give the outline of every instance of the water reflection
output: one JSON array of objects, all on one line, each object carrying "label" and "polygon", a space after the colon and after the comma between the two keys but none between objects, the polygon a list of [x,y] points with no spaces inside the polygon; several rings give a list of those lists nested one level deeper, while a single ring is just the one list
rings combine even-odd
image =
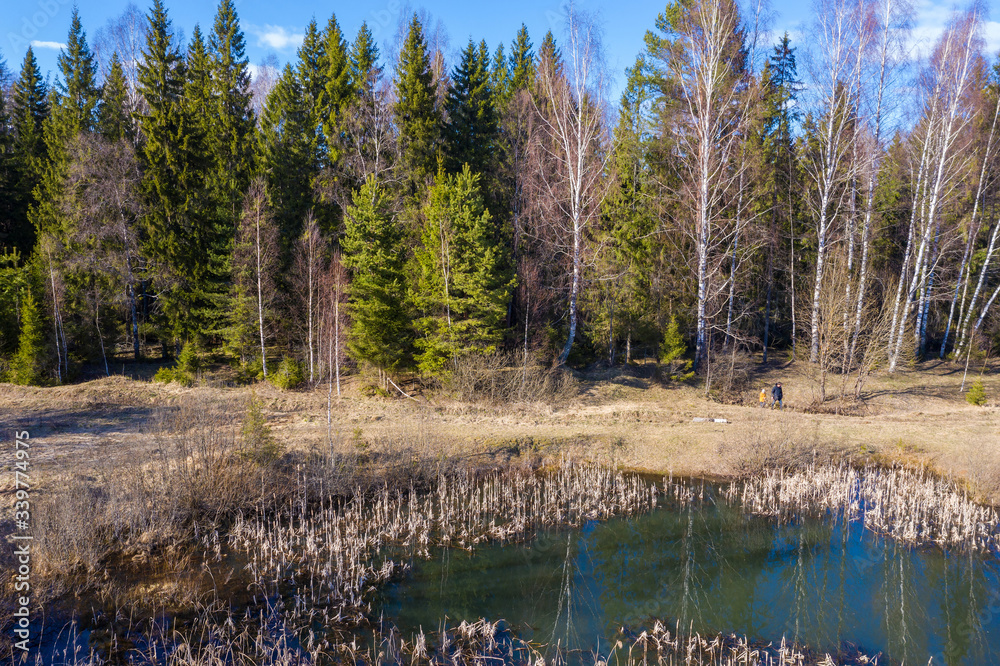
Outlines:
[{"label": "water reflection", "polygon": [[582,530],[545,533],[531,544],[485,547],[474,553],[446,549],[432,561],[415,560],[412,576],[388,588],[381,599],[382,611],[406,633],[437,628],[444,617],[451,624],[464,620],[504,618],[527,639],[587,651],[605,652],[620,626],[641,627],[653,618],[666,618],[699,632],[732,632],[764,640],[780,640],[782,636],[825,651],[855,646],[870,654],[881,652],[898,662],[919,663],[975,664],[1000,662],[1000,586],[995,559],[930,549],[913,549],[877,538],[855,525],[845,527],[814,519],[779,527],[764,519],[744,517],[739,510],[722,503],[711,507],[659,511],[637,518],[587,525]]}]

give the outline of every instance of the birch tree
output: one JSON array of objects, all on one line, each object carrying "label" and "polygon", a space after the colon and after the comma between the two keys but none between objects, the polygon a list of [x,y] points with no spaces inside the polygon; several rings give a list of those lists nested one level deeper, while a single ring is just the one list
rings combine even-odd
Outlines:
[{"label": "birch tree", "polygon": [[112,304],[123,307],[127,312],[128,328],[134,359],[139,360],[141,355],[139,328],[139,297],[140,283],[146,272],[146,262],[140,251],[139,224],[146,208],[141,193],[141,175],[135,150],[126,139],[109,142],[96,135],[79,135],[69,146],[70,163],[66,188],[71,195],[64,200],[64,215],[74,221],[72,241],[80,250],[75,253],[75,264],[86,263],[84,270],[101,276],[112,286]]},{"label": "birch tree", "polygon": [[709,305],[722,287],[715,278],[721,269],[720,261],[732,237],[723,209],[724,203],[738,186],[743,165],[733,168],[733,161],[743,139],[738,129],[746,115],[746,68],[745,29],[737,5],[731,0],[696,0],[690,3],[673,3],[655,21],[659,34],[648,32],[645,38],[655,81],[661,95],[660,106],[677,103],[672,125],[662,131],[675,131],[678,144],[675,156],[681,172],[678,197],[690,203],[693,216],[691,231],[696,257],[697,292],[695,369],[708,355]]},{"label": "birch tree", "polygon": [[556,58],[542,57],[537,72],[537,83],[542,99],[535,104],[538,137],[544,160],[537,173],[541,183],[541,190],[553,214],[547,218],[547,235],[551,249],[558,258],[566,261],[568,276],[567,337],[556,362],[564,364],[572,350],[578,327],[578,304],[588,262],[587,234],[600,215],[600,208],[609,188],[604,173],[612,152],[609,148],[605,124],[606,92],[598,28],[592,20],[571,8],[567,17],[567,47],[565,66]]},{"label": "birch tree", "polygon": [[[966,304],[966,294],[971,277],[972,263],[972,251],[975,245],[985,211],[981,211],[985,203],[983,199],[987,191],[995,188],[997,176],[993,162],[996,156],[1000,115],[1000,88],[994,80],[988,90],[987,100],[992,96],[993,100],[990,127],[985,145],[982,149],[979,176],[965,252],[963,257],[955,292],[950,310],[948,324],[940,352],[942,359],[945,354],[952,317],[960,288],[963,292],[961,306],[959,313],[959,340],[955,350],[956,356],[960,358],[967,342],[974,310],[982,293],[997,246],[998,236],[1000,232],[1000,220],[996,221],[989,233],[989,239],[971,298]],[[967,267],[969,271],[964,283],[962,279]]]},{"label": "birch tree", "polygon": [[862,330],[862,320],[865,312],[869,278],[870,250],[876,213],[875,204],[877,180],[884,148],[882,144],[885,134],[883,130],[888,112],[892,111],[898,74],[903,63],[905,41],[908,36],[913,10],[906,0],[879,0],[867,22],[876,33],[872,43],[876,48],[874,57],[870,58],[866,68],[867,80],[872,84],[862,97],[867,104],[865,117],[859,127],[864,126],[866,130],[862,141],[858,141],[856,148],[860,156],[860,171],[864,180],[864,211],[861,225],[860,258],[857,281],[856,300],[848,305],[854,307],[854,323],[846,365],[848,372],[852,368]]},{"label": "birch tree", "polygon": [[854,0],[818,0],[814,36],[817,42],[810,69],[812,84],[810,91],[813,98],[812,118],[806,121],[812,139],[804,163],[811,190],[808,202],[816,230],[816,253],[811,314],[810,362],[819,362],[822,292],[828,252],[835,237],[835,224],[843,214],[847,199],[852,192],[846,183],[855,176],[854,151],[854,125],[857,121],[862,61],[870,34],[861,6]]},{"label": "birch tree", "polygon": [[[245,198],[236,236],[233,269],[238,302],[232,313],[237,317],[249,315],[253,320],[259,345],[262,375],[267,378],[266,343],[270,336],[271,309],[277,292],[275,278],[278,265],[278,233],[271,214],[263,178],[258,177],[253,180]],[[245,321],[236,323],[245,325]]]},{"label": "birch tree", "polygon": [[[917,89],[920,95],[921,115],[912,135],[913,150],[920,155],[911,207],[908,240],[893,308],[893,328],[889,343],[889,372],[895,371],[901,354],[905,330],[912,316],[915,345],[918,355],[924,346],[926,331],[926,306],[933,283],[935,244],[938,235],[941,210],[953,194],[956,180],[965,170],[968,156],[961,146],[961,139],[972,118],[968,105],[970,89],[974,82],[982,45],[980,8],[975,6],[962,14],[953,16],[936,45],[928,62],[919,75]],[[903,284],[908,285],[904,297]]]},{"label": "birch tree", "polygon": [[[324,256],[325,243],[320,233],[319,226],[311,210],[305,219],[303,232],[296,242],[293,253],[292,280],[299,306],[298,319],[304,318],[304,325],[300,326],[305,338],[304,349],[307,361],[310,384],[317,379],[317,353],[316,344],[318,333],[320,287],[324,266]],[[323,353],[321,348],[319,354]]]}]

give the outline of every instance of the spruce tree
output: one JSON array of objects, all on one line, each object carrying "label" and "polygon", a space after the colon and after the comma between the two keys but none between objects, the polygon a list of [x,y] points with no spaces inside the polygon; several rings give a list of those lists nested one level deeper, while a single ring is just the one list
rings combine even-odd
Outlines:
[{"label": "spruce tree", "polygon": [[325,152],[325,143],[322,131],[321,101],[326,94],[325,41],[314,18],[308,25],[301,45],[298,52],[297,74],[304,104],[310,115],[310,124],[318,160]]},{"label": "spruce tree", "polygon": [[14,357],[11,369],[11,381],[16,384],[25,385],[37,385],[43,380],[45,364],[48,356],[45,347],[45,336],[41,314],[37,303],[30,290],[26,290],[21,306],[21,325],[17,352]]},{"label": "spruce tree", "polygon": [[46,166],[43,172],[36,197],[38,205],[29,214],[37,231],[58,233],[61,217],[55,206],[64,189],[69,159],[66,145],[82,132],[90,132],[95,130],[99,92],[96,83],[96,67],[93,55],[88,46],[77,9],[74,9],[66,48],[58,56],[58,65],[62,76],[56,85],[52,96],[51,112],[44,125],[44,137],[47,154]]},{"label": "spruce tree", "polygon": [[238,226],[245,196],[255,169],[256,127],[250,87],[249,61],[245,51],[245,40],[232,0],[220,0],[208,45],[211,72],[213,108],[209,139],[212,150],[209,177],[214,214],[207,222],[205,250],[206,267],[205,292],[206,318],[210,323],[212,333],[219,332],[225,325],[230,280],[229,267],[235,233]]},{"label": "spruce tree", "polygon": [[352,45],[350,57],[351,67],[351,77],[356,93],[360,94],[365,93],[370,94],[374,93],[374,86],[378,77],[381,73],[381,68],[378,63],[379,51],[373,35],[366,22],[362,24]]},{"label": "spruce tree", "polygon": [[6,243],[20,251],[22,255],[29,255],[35,244],[35,230],[28,217],[28,210],[34,200],[34,191],[41,179],[47,158],[43,127],[49,115],[48,90],[42,78],[33,50],[30,46],[25,55],[19,78],[13,87],[11,97],[11,121],[12,135],[9,165],[8,234]]},{"label": "spruce tree", "polygon": [[433,375],[445,372],[456,357],[472,352],[492,352],[502,340],[504,320],[515,283],[505,249],[497,240],[492,228],[491,218],[479,189],[479,177],[466,165],[458,175],[439,174],[425,209],[425,222],[416,256],[419,272],[412,299],[421,315],[414,324],[421,335],[416,340],[418,368]]},{"label": "spruce tree", "polygon": [[311,114],[306,105],[307,97],[303,94],[299,79],[290,64],[286,64],[281,77],[268,96],[262,116],[259,137],[259,163],[266,178],[275,221],[281,233],[283,250],[287,252],[293,239],[298,237],[304,219],[312,204],[313,187],[319,168],[315,146],[316,136],[310,124]]},{"label": "spruce tree", "polygon": [[[256,122],[253,111],[248,57],[245,52],[245,41],[232,0],[220,0],[212,32],[209,37],[208,48],[211,64],[212,96],[214,104],[210,138],[213,145],[214,161],[213,187],[220,210],[220,237],[231,238],[239,217],[244,195],[252,177]],[[226,253],[226,246],[212,247],[213,252]]]},{"label": "spruce tree", "polygon": [[335,166],[340,155],[341,114],[352,98],[351,62],[348,51],[348,46],[340,28],[335,15],[331,15],[323,35],[324,49],[324,56],[321,62],[322,66],[324,87],[322,91],[319,104],[322,127],[327,146],[326,165]]},{"label": "spruce tree", "polygon": [[[10,120],[9,107],[9,101],[4,86],[0,85],[0,257],[14,251],[17,247],[11,234],[15,231],[14,221],[15,217],[15,176],[13,155],[14,135]],[[0,57],[0,80],[7,80],[8,74],[5,61]],[[2,353],[2,340],[0,340],[0,353]]]},{"label": "spruce tree", "polygon": [[143,188],[149,209],[144,218],[144,237],[147,244],[146,253],[157,270],[153,285],[157,292],[157,301],[166,320],[166,334],[185,336],[192,330],[188,313],[191,309],[188,283],[199,278],[190,270],[192,249],[198,247],[192,236],[194,228],[189,219],[189,193],[195,176],[190,167],[191,157],[188,149],[190,132],[182,100],[185,83],[185,69],[169,18],[161,0],[155,0],[148,16],[149,25],[142,61],[138,66],[139,91],[149,111],[141,117],[143,144]]},{"label": "spruce tree", "polygon": [[[51,282],[61,279],[62,289],[54,294],[59,340],[65,352],[71,344],[85,353],[92,336],[90,309],[86,293],[93,292],[95,275],[80,266],[76,258],[87,250],[75,244],[77,216],[64,214],[69,194],[67,184],[69,176],[71,146],[80,136],[94,131],[99,93],[96,83],[96,66],[77,11],[74,7],[66,48],[61,51],[57,61],[61,76],[50,92],[50,113],[43,126],[47,158],[34,194],[35,202],[28,212],[28,217],[35,229],[39,245],[44,247],[44,257]],[[68,371],[68,353],[61,356],[64,369]]]},{"label": "spruce tree", "polygon": [[467,163],[474,174],[492,173],[499,136],[499,129],[493,91],[490,82],[490,60],[485,41],[477,47],[471,39],[462,53],[461,58],[452,75],[452,83],[448,90],[445,105],[448,121],[445,131],[447,157],[446,168],[452,173],[459,173]]},{"label": "spruce tree", "polygon": [[761,146],[763,168],[760,198],[765,202],[768,208],[764,217],[769,227],[766,234],[765,305],[762,342],[765,363],[777,332],[772,322],[772,314],[776,309],[775,302],[778,294],[784,292],[786,299],[781,308],[791,308],[793,281],[788,281],[779,292],[776,274],[791,276],[796,267],[790,263],[787,271],[780,271],[776,265],[788,254],[779,244],[782,237],[799,238],[805,236],[795,227],[799,203],[795,185],[799,168],[792,129],[799,118],[794,104],[798,86],[796,60],[789,36],[786,32],[775,48],[762,73]]},{"label": "spruce tree", "polygon": [[[511,90],[529,90],[533,87],[536,68],[534,54],[526,26],[522,24],[511,47],[510,66]],[[547,37],[551,36],[550,32]]]},{"label": "spruce tree", "polygon": [[653,318],[652,293],[655,271],[657,218],[654,212],[655,190],[647,168],[648,119],[645,115],[645,107],[651,96],[643,81],[645,62],[641,56],[633,67],[627,70],[628,80],[620,101],[618,122],[614,130],[615,155],[613,161],[616,180],[603,205],[603,214],[608,224],[609,237],[606,242],[610,247],[608,273],[621,276],[618,280],[609,281],[606,287],[615,294],[614,311],[608,319],[608,335],[613,345],[619,337],[624,337],[627,363],[632,345],[641,342],[655,346],[659,342],[651,333],[656,330]]},{"label": "spruce tree", "polygon": [[348,303],[352,324],[348,338],[348,347],[353,357],[362,362],[368,363],[383,372],[391,372],[405,363],[410,341],[407,312],[404,308],[406,289],[404,274],[404,248],[401,230],[389,210],[389,195],[372,176],[355,194],[352,205],[345,210],[345,235],[342,241],[345,267],[351,272]]},{"label": "spruce tree", "polygon": [[546,34],[539,49],[538,58],[538,62],[549,62],[554,63],[554,69],[559,70],[562,68],[562,62],[561,53],[556,44],[554,37],[550,29]]},{"label": "spruce tree", "polygon": [[203,337],[217,335],[225,325],[225,310],[228,292],[226,267],[234,226],[231,207],[226,200],[226,182],[231,176],[221,173],[220,155],[225,132],[217,96],[216,67],[200,28],[196,24],[186,53],[184,94],[181,102],[184,148],[184,194],[186,199],[185,228],[181,240],[178,270],[183,277],[182,293],[185,305],[185,317],[182,327],[187,337],[193,337],[197,344]]},{"label": "spruce tree", "polygon": [[101,97],[97,120],[97,131],[109,141],[125,140],[134,143],[134,132],[128,109],[128,91],[123,69],[118,54],[113,52],[108,76],[101,90]]},{"label": "spruce tree", "polygon": [[399,163],[402,178],[409,183],[409,193],[412,197],[422,190],[426,182],[437,170],[441,116],[436,104],[436,94],[428,49],[420,19],[414,14],[396,66],[395,76],[396,98],[394,112],[398,129]]},{"label": "spruce tree", "polygon": [[500,109],[504,106],[509,99],[513,91],[511,85],[512,79],[508,60],[502,43],[497,46],[493,56],[490,72],[490,85],[493,92],[498,113]]}]

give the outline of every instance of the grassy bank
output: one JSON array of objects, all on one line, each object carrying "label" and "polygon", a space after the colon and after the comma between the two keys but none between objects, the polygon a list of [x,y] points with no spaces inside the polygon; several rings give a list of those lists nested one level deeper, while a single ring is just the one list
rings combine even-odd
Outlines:
[{"label": "grassy bank", "polygon": [[[706,397],[703,387],[662,383],[641,368],[617,369],[573,377],[562,387],[527,401],[458,399],[453,391],[423,389],[415,381],[402,386],[412,397],[366,397],[368,382],[360,377],[346,378],[340,397],[333,393],[328,422],[328,389],[281,391],[263,383],[252,387],[224,387],[217,377],[207,376],[192,388],[114,377],[54,388],[0,387],[0,428],[29,430],[36,444],[33,461],[44,482],[75,471],[103,474],[136,457],[163,450],[163,424],[182,413],[212,414],[238,422],[252,393],[259,397],[267,423],[284,449],[304,453],[318,449],[343,454],[412,455],[430,459],[522,455],[556,458],[563,455],[610,462],[618,467],[657,472],[724,477],[813,459],[901,461],[967,480],[979,498],[1000,501],[1000,375],[987,372],[983,378],[989,400],[985,408],[969,405],[961,391],[962,367],[936,363],[870,380],[860,401],[816,403],[818,380],[807,363],[792,363],[756,372],[740,384],[741,389]],[[786,409],[781,413],[757,408],[757,393],[778,381],[784,385]],[[694,422],[695,418],[723,418],[728,423]],[[9,489],[12,477],[5,475],[0,487]]]}]

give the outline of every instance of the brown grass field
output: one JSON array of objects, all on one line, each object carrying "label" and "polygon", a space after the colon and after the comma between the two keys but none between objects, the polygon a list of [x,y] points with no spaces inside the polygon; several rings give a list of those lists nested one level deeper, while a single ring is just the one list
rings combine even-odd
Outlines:
[{"label": "brown grass field", "polygon": [[[444,391],[422,390],[412,381],[402,387],[414,397],[363,397],[364,378],[346,377],[341,398],[333,397],[329,428],[327,421],[327,389],[281,391],[263,382],[253,387],[226,387],[208,375],[191,388],[113,376],[65,386],[37,388],[0,384],[0,425],[5,433],[28,429],[32,440],[32,466],[41,487],[72,472],[111,477],[117,464],[154,454],[161,440],[151,436],[168,413],[216,413],[232,416],[238,424],[252,390],[262,401],[269,426],[287,450],[330,449],[373,453],[404,449],[424,459],[514,455],[550,459],[564,456],[609,462],[624,469],[725,478],[767,467],[791,465],[812,459],[898,462],[929,467],[944,475],[966,480],[979,499],[1000,503],[1000,376],[995,369],[971,368],[966,387],[981,375],[990,401],[983,407],[968,405],[960,391],[963,367],[948,363],[931,363],[870,379],[860,402],[830,399],[817,408],[818,382],[813,365],[787,362],[753,374],[723,402],[707,399],[703,388],[659,382],[637,368],[614,369],[577,376],[569,388],[547,401],[498,405],[455,400]],[[758,409],[756,402],[759,389],[780,380],[784,386],[786,409],[782,412]],[[0,489],[9,495],[14,475],[3,474]],[[828,395],[841,389],[837,376],[828,379]],[[693,421],[698,417],[727,419],[727,423]]]}]

